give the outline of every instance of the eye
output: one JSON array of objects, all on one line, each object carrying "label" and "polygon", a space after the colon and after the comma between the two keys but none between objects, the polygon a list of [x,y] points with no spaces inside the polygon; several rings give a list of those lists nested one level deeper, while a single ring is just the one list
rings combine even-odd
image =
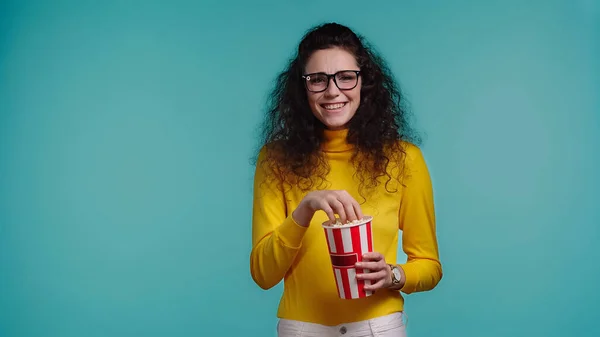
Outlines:
[{"label": "eye", "polygon": [[316,76],[308,76],[307,79],[310,83],[316,84],[323,83],[325,82],[325,78],[322,76],[314,75]]},{"label": "eye", "polygon": [[352,82],[356,80],[356,74],[351,72],[346,72],[338,74],[337,79],[342,82]]}]

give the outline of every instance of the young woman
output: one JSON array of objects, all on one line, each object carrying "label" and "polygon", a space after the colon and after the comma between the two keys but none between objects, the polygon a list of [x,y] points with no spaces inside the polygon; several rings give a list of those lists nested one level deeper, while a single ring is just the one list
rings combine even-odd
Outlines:
[{"label": "young woman", "polygon": [[[258,157],[255,173],[250,268],[253,279],[262,289],[269,289],[284,280],[284,289],[277,315],[279,336],[405,336],[403,294],[432,290],[442,278],[436,235],[433,193],[427,166],[410,129],[402,95],[384,62],[363,40],[347,27],[332,22],[311,29],[300,42],[296,56],[278,77],[264,126],[264,138]],[[356,267],[368,269],[368,273],[356,274],[357,280],[369,280],[370,285],[364,287],[374,295],[357,299],[341,299],[337,289],[322,223],[328,220],[345,222],[359,219],[372,215],[373,252],[365,254]],[[406,263],[396,263],[400,229],[402,233],[401,246],[408,258]]]}]

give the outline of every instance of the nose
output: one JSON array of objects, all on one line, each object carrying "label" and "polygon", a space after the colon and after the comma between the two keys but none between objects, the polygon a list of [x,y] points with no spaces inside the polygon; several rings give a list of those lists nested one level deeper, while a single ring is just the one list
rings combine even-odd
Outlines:
[{"label": "nose", "polygon": [[327,90],[325,92],[326,95],[332,97],[338,96],[340,93],[340,91],[335,82],[333,77],[332,76],[329,80],[329,82]]}]

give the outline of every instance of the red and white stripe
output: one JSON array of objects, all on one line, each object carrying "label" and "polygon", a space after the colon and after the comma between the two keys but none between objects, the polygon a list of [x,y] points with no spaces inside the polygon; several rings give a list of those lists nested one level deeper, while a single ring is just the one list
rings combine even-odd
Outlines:
[{"label": "red and white stripe", "polygon": [[338,293],[341,299],[352,299],[361,298],[372,295],[372,291],[364,290],[364,284],[370,284],[369,280],[362,281],[356,279],[356,273],[368,273],[368,269],[355,269],[354,264],[358,261],[362,261],[362,253],[373,252],[371,225],[369,221],[367,224],[349,227],[329,227],[325,228],[325,232],[331,257]]}]

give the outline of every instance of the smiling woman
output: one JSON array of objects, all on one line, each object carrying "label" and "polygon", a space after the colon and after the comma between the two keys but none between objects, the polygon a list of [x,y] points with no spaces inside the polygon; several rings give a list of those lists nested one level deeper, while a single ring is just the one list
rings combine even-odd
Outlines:
[{"label": "smiling woman", "polygon": [[[437,245],[432,187],[427,167],[421,152],[414,142],[403,105],[403,98],[384,62],[348,27],[331,23],[315,27],[306,34],[299,45],[297,55],[280,75],[274,89],[264,127],[264,135],[255,172],[250,270],[254,280],[262,289],[269,289],[284,280],[285,285],[278,312],[278,336],[336,335],[347,332],[351,335],[405,336],[404,299],[401,294],[432,290],[443,276]],[[345,223],[370,218],[369,230],[342,233],[337,240],[327,240],[321,224],[328,221]],[[354,264],[339,267],[332,261],[328,250],[347,255],[359,246],[363,245]],[[407,263],[397,264],[399,230],[403,230],[402,247],[408,258]],[[346,296],[345,290],[356,289],[357,284],[364,296]],[[369,237],[353,237],[362,231]]]},{"label": "smiling woman", "polygon": [[[310,107],[318,120],[331,130],[339,130],[346,127],[354,115],[360,103],[360,93],[361,87],[358,66],[356,60],[352,54],[341,48],[334,47],[315,51],[308,61],[306,67],[307,75],[302,76],[306,81],[307,94]],[[334,85],[329,85],[332,78]]]}]

